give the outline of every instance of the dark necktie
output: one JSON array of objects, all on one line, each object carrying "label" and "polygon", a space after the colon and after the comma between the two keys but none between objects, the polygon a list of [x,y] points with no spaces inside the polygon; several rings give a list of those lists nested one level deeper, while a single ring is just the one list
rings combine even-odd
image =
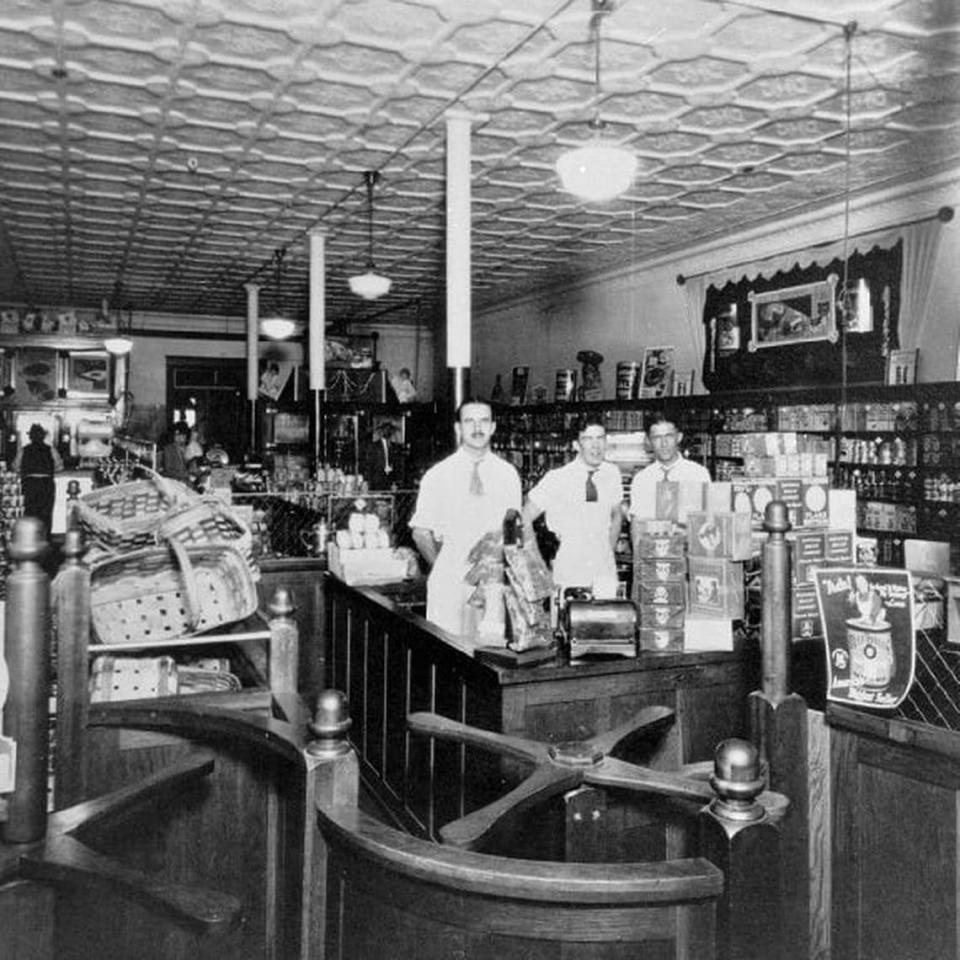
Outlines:
[{"label": "dark necktie", "polygon": [[586,479],[586,502],[594,502],[598,501],[598,492],[593,479],[593,476],[596,470],[589,470]]},{"label": "dark necktie", "polygon": [[482,496],[484,492],[481,478],[479,472],[480,460],[475,460],[473,464],[473,469],[470,480],[469,493],[472,495]]}]

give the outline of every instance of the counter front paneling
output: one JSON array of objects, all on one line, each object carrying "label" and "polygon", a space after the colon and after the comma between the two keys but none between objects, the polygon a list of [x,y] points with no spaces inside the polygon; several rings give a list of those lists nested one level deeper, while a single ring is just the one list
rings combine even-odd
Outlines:
[{"label": "counter front paneling", "polygon": [[472,642],[441,630],[372,587],[352,587],[328,574],[326,578],[326,683],[347,693],[353,725],[350,735],[359,752],[364,775],[386,807],[382,812],[423,835],[434,835],[437,828],[500,795],[511,782],[511,771],[486,753],[462,745],[434,741],[407,733],[406,716],[422,709],[486,729],[552,742],[587,738],[626,721],[642,707],[661,703],[677,710],[683,762],[711,759],[717,742],[732,736],[746,736],[748,728],[747,694],[759,686],[759,652],[748,644],[732,652],[645,655],[572,664],[559,661],[516,669],[477,660]]}]

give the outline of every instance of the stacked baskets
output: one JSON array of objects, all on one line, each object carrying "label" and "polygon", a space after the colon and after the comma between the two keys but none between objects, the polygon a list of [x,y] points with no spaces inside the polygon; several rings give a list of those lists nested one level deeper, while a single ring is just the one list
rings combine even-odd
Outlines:
[{"label": "stacked baskets", "polygon": [[91,575],[91,621],[96,638],[103,644],[150,645],[168,643],[250,617],[257,608],[256,582],[260,575],[254,559],[251,531],[229,506],[217,497],[201,496],[183,484],[149,472],[145,479],[100,488],[81,497],[73,507],[73,518],[88,540]]}]

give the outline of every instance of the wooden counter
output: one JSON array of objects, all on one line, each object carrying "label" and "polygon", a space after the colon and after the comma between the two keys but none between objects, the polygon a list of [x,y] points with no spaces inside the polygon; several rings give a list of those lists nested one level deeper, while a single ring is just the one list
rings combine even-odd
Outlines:
[{"label": "wooden counter", "polygon": [[431,836],[435,828],[492,799],[504,790],[504,772],[490,756],[460,745],[427,740],[407,734],[406,716],[416,710],[432,711],[470,725],[550,741],[581,739],[623,723],[644,705],[665,704],[678,712],[684,762],[710,759],[719,740],[748,733],[747,694],[759,685],[759,651],[747,647],[731,653],[645,654],[635,659],[618,658],[574,665],[555,662],[532,667],[509,668],[478,661],[471,643],[440,629],[371,588],[349,586],[328,574],[325,585],[326,625],[326,683],[347,693],[353,724],[351,738],[357,747],[366,780],[386,790],[389,812],[409,829]]},{"label": "wooden counter", "polygon": [[956,882],[960,868],[960,733],[874,711],[828,703],[825,717],[830,726],[832,901],[832,949],[834,957],[903,960],[907,958],[943,958],[960,956],[960,893]]}]

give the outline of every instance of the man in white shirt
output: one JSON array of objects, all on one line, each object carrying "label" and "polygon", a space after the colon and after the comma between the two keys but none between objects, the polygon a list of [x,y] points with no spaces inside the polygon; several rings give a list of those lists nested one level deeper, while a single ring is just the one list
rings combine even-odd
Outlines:
[{"label": "man in white shirt", "polygon": [[485,400],[467,400],[460,406],[455,429],[459,449],[429,469],[421,481],[414,513],[410,521],[414,543],[431,568],[427,583],[427,619],[444,629],[456,634],[471,633],[471,620],[466,602],[475,588],[463,579],[470,568],[467,557],[472,547],[487,533],[501,530],[506,511],[521,508],[521,483],[516,469],[491,451],[490,446],[495,429],[492,408]]},{"label": "man in white shirt", "polygon": [[606,461],[606,431],[601,421],[587,416],[581,420],[574,446],[578,455],[564,466],[550,471],[530,490],[523,511],[526,536],[533,536],[532,523],[543,513],[548,526],[558,537],[560,544],[552,565],[554,581],[557,587],[588,587],[598,599],[616,596],[617,580],[615,549],[623,521],[622,503],[623,497],[621,474],[615,465]]},{"label": "man in white shirt", "polygon": [[[657,414],[649,425],[647,433],[655,460],[633,477],[630,490],[630,513],[632,527],[635,520],[656,518],[657,484],[663,481],[694,484],[710,482],[710,474],[704,466],[683,457],[680,452],[682,436],[675,423],[662,414]],[[684,522],[685,518],[679,517],[679,522]]]}]

